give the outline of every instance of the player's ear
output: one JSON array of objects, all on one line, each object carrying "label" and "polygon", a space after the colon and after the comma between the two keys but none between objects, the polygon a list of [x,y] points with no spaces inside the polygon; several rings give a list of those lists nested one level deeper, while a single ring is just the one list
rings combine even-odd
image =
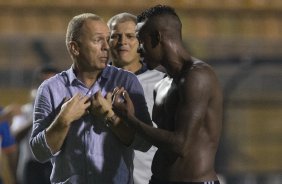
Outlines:
[{"label": "player's ear", "polygon": [[161,32],[157,31],[153,31],[155,32],[152,32],[150,36],[151,36],[151,43],[153,48],[157,46],[161,41],[162,37]]}]

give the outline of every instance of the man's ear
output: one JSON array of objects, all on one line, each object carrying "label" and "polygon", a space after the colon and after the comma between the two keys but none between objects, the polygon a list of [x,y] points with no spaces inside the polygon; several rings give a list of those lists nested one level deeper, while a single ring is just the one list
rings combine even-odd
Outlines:
[{"label": "man's ear", "polygon": [[73,55],[78,56],[79,54],[79,47],[77,43],[78,42],[72,41],[70,42],[69,43],[70,51]]},{"label": "man's ear", "polygon": [[151,43],[153,48],[154,48],[159,44],[160,44],[162,37],[161,33],[158,31],[153,31],[155,32],[151,33]]}]

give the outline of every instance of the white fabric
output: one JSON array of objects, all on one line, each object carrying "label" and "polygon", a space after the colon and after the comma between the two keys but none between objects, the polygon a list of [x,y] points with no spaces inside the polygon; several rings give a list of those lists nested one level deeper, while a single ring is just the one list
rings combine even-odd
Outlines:
[{"label": "white fabric", "polygon": [[[17,170],[17,178],[21,181],[23,178],[23,174],[25,163],[31,160],[35,160],[31,152],[29,145],[29,140],[31,132],[31,127],[30,130],[28,134],[20,141],[19,146],[19,156]],[[32,125],[32,121],[33,105],[32,103],[29,103],[22,106],[21,112],[22,110],[22,114],[14,117],[11,126],[11,132],[18,132],[27,127]]]},{"label": "white fabric", "polygon": [[[153,146],[146,152],[142,152],[135,150],[134,165],[134,170],[133,174],[134,180],[134,184],[146,184],[148,183],[150,179],[152,174],[151,169],[152,160],[157,148]],[[155,84],[161,80],[164,76],[165,74],[156,70],[147,70],[147,71],[137,76],[142,86],[144,91],[145,97],[150,115],[152,118],[152,110],[154,102],[153,96],[153,92]],[[153,123],[155,127],[157,126]]]}]

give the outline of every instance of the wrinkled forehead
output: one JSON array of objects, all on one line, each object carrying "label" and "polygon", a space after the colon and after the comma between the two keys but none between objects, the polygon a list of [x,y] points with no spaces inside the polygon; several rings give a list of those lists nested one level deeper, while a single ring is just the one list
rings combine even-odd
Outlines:
[{"label": "wrinkled forehead", "polygon": [[98,34],[105,35],[111,34],[110,33],[110,31],[106,23],[102,21],[98,20],[91,20],[92,19],[85,21],[85,22],[82,28],[82,35],[84,31],[84,33]]},{"label": "wrinkled forehead", "polygon": [[136,23],[133,21],[129,20],[127,21],[120,22],[118,23],[114,23],[113,22],[111,31],[114,32],[122,32],[126,31],[133,32],[134,34],[136,27]]}]

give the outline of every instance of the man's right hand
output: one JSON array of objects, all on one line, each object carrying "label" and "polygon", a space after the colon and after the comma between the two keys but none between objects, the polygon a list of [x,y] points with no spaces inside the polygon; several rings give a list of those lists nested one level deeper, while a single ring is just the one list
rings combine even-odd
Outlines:
[{"label": "man's right hand", "polygon": [[57,117],[53,122],[46,130],[46,141],[51,150],[52,154],[54,154],[60,150],[62,146],[68,131],[70,127],[71,123],[80,118],[86,113],[87,113],[87,109],[90,105],[89,97],[85,96],[83,96],[80,94],[76,94],[70,99],[65,99],[61,108],[60,112]]},{"label": "man's right hand", "polygon": [[103,119],[109,118],[113,116],[114,114],[113,110],[112,109],[112,102],[111,97],[112,99],[112,94],[110,93],[106,93],[108,94],[104,97],[102,96],[101,91],[97,91],[99,92],[95,93],[92,99],[92,105],[91,103],[90,113],[97,117],[99,117]]},{"label": "man's right hand", "polygon": [[65,126],[69,126],[73,121],[77,120],[87,113],[87,109],[90,105],[89,97],[87,96],[82,96],[82,94],[76,94],[70,99],[65,99],[58,117],[60,122],[62,122]]}]

